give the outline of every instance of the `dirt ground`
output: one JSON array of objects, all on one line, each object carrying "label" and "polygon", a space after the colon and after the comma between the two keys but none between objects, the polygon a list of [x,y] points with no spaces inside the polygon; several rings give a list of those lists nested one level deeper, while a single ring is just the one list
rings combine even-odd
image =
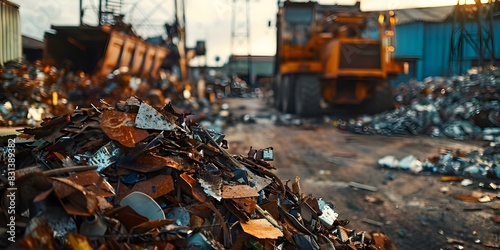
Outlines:
[{"label": "dirt ground", "polygon": [[[250,147],[259,148],[273,147],[275,172],[283,181],[300,177],[302,192],[334,203],[339,219],[348,219],[351,223],[346,227],[360,231],[380,231],[386,233],[399,249],[498,249],[500,244],[500,223],[494,222],[494,217],[500,207],[500,200],[497,193],[478,188],[476,184],[465,187],[456,182],[442,182],[439,175],[421,173],[416,175],[406,171],[382,168],[377,165],[377,160],[386,155],[393,155],[400,159],[411,154],[421,160],[440,154],[439,149],[466,150],[481,149],[482,142],[469,142],[423,136],[392,137],[359,135],[345,132],[334,127],[331,122],[312,125],[286,126],[276,124],[275,119],[279,113],[268,107],[262,99],[253,98],[237,98],[221,100],[228,104],[233,117],[238,118],[244,115],[250,115],[255,123],[238,122],[230,126],[224,126],[223,131],[229,144],[229,152],[233,154],[246,155]],[[455,197],[460,194],[469,195],[474,192],[487,192],[493,197],[497,196],[493,201],[483,203],[461,201]],[[351,181],[375,187],[376,191],[351,187]],[[441,188],[448,188],[448,192],[443,192]]]}]

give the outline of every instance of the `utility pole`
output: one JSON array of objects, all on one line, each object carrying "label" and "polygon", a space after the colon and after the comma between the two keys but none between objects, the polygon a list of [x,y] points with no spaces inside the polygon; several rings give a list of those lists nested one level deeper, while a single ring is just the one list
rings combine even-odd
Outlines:
[{"label": "utility pole", "polygon": [[[250,29],[250,0],[233,0],[232,12],[231,33],[231,56],[238,54],[242,55],[247,54],[247,82],[252,85],[252,67]],[[234,62],[230,62],[230,68],[229,70],[231,75],[235,75],[234,68]],[[246,44],[246,53],[241,52],[241,48],[243,48]],[[238,53],[236,49],[240,49]]]},{"label": "utility pole", "polygon": [[186,20],[185,15],[185,0],[180,0],[181,1],[180,11],[182,16],[182,21],[179,20],[179,11],[178,0],[175,0],[175,21],[177,26],[178,40],[178,45],[177,43],[180,58],[179,63],[182,78],[181,81],[184,87],[190,88],[191,87],[188,82],[188,68],[186,54],[186,50],[185,27]]},{"label": "utility pole", "polygon": [[83,0],[79,0],[79,26],[82,26],[83,22]]},{"label": "utility pole", "polygon": [[102,0],[99,0],[98,7],[98,26],[101,26],[102,22],[101,24],[102,20]]}]

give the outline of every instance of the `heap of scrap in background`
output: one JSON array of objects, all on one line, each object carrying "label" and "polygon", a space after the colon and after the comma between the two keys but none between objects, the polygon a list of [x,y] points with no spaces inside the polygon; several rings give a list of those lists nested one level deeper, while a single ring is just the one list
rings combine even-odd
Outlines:
[{"label": "heap of scrap in background", "polygon": [[423,82],[417,82],[413,81],[399,86],[396,90],[396,100],[400,105],[394,110],[371,116],[365,116],[348,121],[339,122],[339,128],[361,134],[404,135],[411,135],[424,134],[434,136],[445,136],[459,140],[481,139],[494,142],[500,142],[500,70],[496,67],[484,72],[452,77],[447,79],[436,77],[427,79]]}]

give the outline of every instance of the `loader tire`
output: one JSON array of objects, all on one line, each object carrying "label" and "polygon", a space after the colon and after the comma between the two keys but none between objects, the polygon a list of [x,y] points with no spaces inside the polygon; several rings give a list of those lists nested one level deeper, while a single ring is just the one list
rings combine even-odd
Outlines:
[{"label": "loader tire", "polygon": [[282,111],[283,113],[294,114],[295,112],[295,80],[293,75],[284,75],[282,78],[282,89],[281,91],[283,95],[282,96]]},{"label": "loader tire", "polygon": [[386,111],[393,110],[395,107],[394,103],[394,99],[391,86],[390,86],[389,82],[385,81],[379,81],[375,87],[374,85],[374,90],[371,97],[364,102],[364,106],[363,110],[368,114],[375,114],[380,113]]},{"label": "loader tire", "polygon": [[318,116],[322,115],[323,111],[320,105],[320,101],[322,97],[321,92],[321,88],[320,81],[316,75],[306,75],[297,77],[296,81],[295,96],[295,110],[297,115],[305,117],[309,117]]}]

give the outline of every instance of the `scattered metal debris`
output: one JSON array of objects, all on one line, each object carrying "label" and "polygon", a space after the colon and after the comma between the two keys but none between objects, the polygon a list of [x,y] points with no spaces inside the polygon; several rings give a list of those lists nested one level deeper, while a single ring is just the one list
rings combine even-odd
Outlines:
[{"label": "scattered metal debris", "polygon": [[500,167],[499,163],[500,157],[500,145],[491,142],[490,145],[484,148],[483,152],[476,151],[466,152],[459,150],[442,150],[441,154],[429,158],[425,160],[421,161],[410,155],[399,160],[395,157],[391,155],[383,157],[378,160],[378,165],[385,168],[407,170],[416,174],[421,172],[432,173],[441,175],[441,181],[450,181],[459,182],[464,186],[469,186],[476,183],[476,186],[492,190],[497,190],[500,183]]}]

